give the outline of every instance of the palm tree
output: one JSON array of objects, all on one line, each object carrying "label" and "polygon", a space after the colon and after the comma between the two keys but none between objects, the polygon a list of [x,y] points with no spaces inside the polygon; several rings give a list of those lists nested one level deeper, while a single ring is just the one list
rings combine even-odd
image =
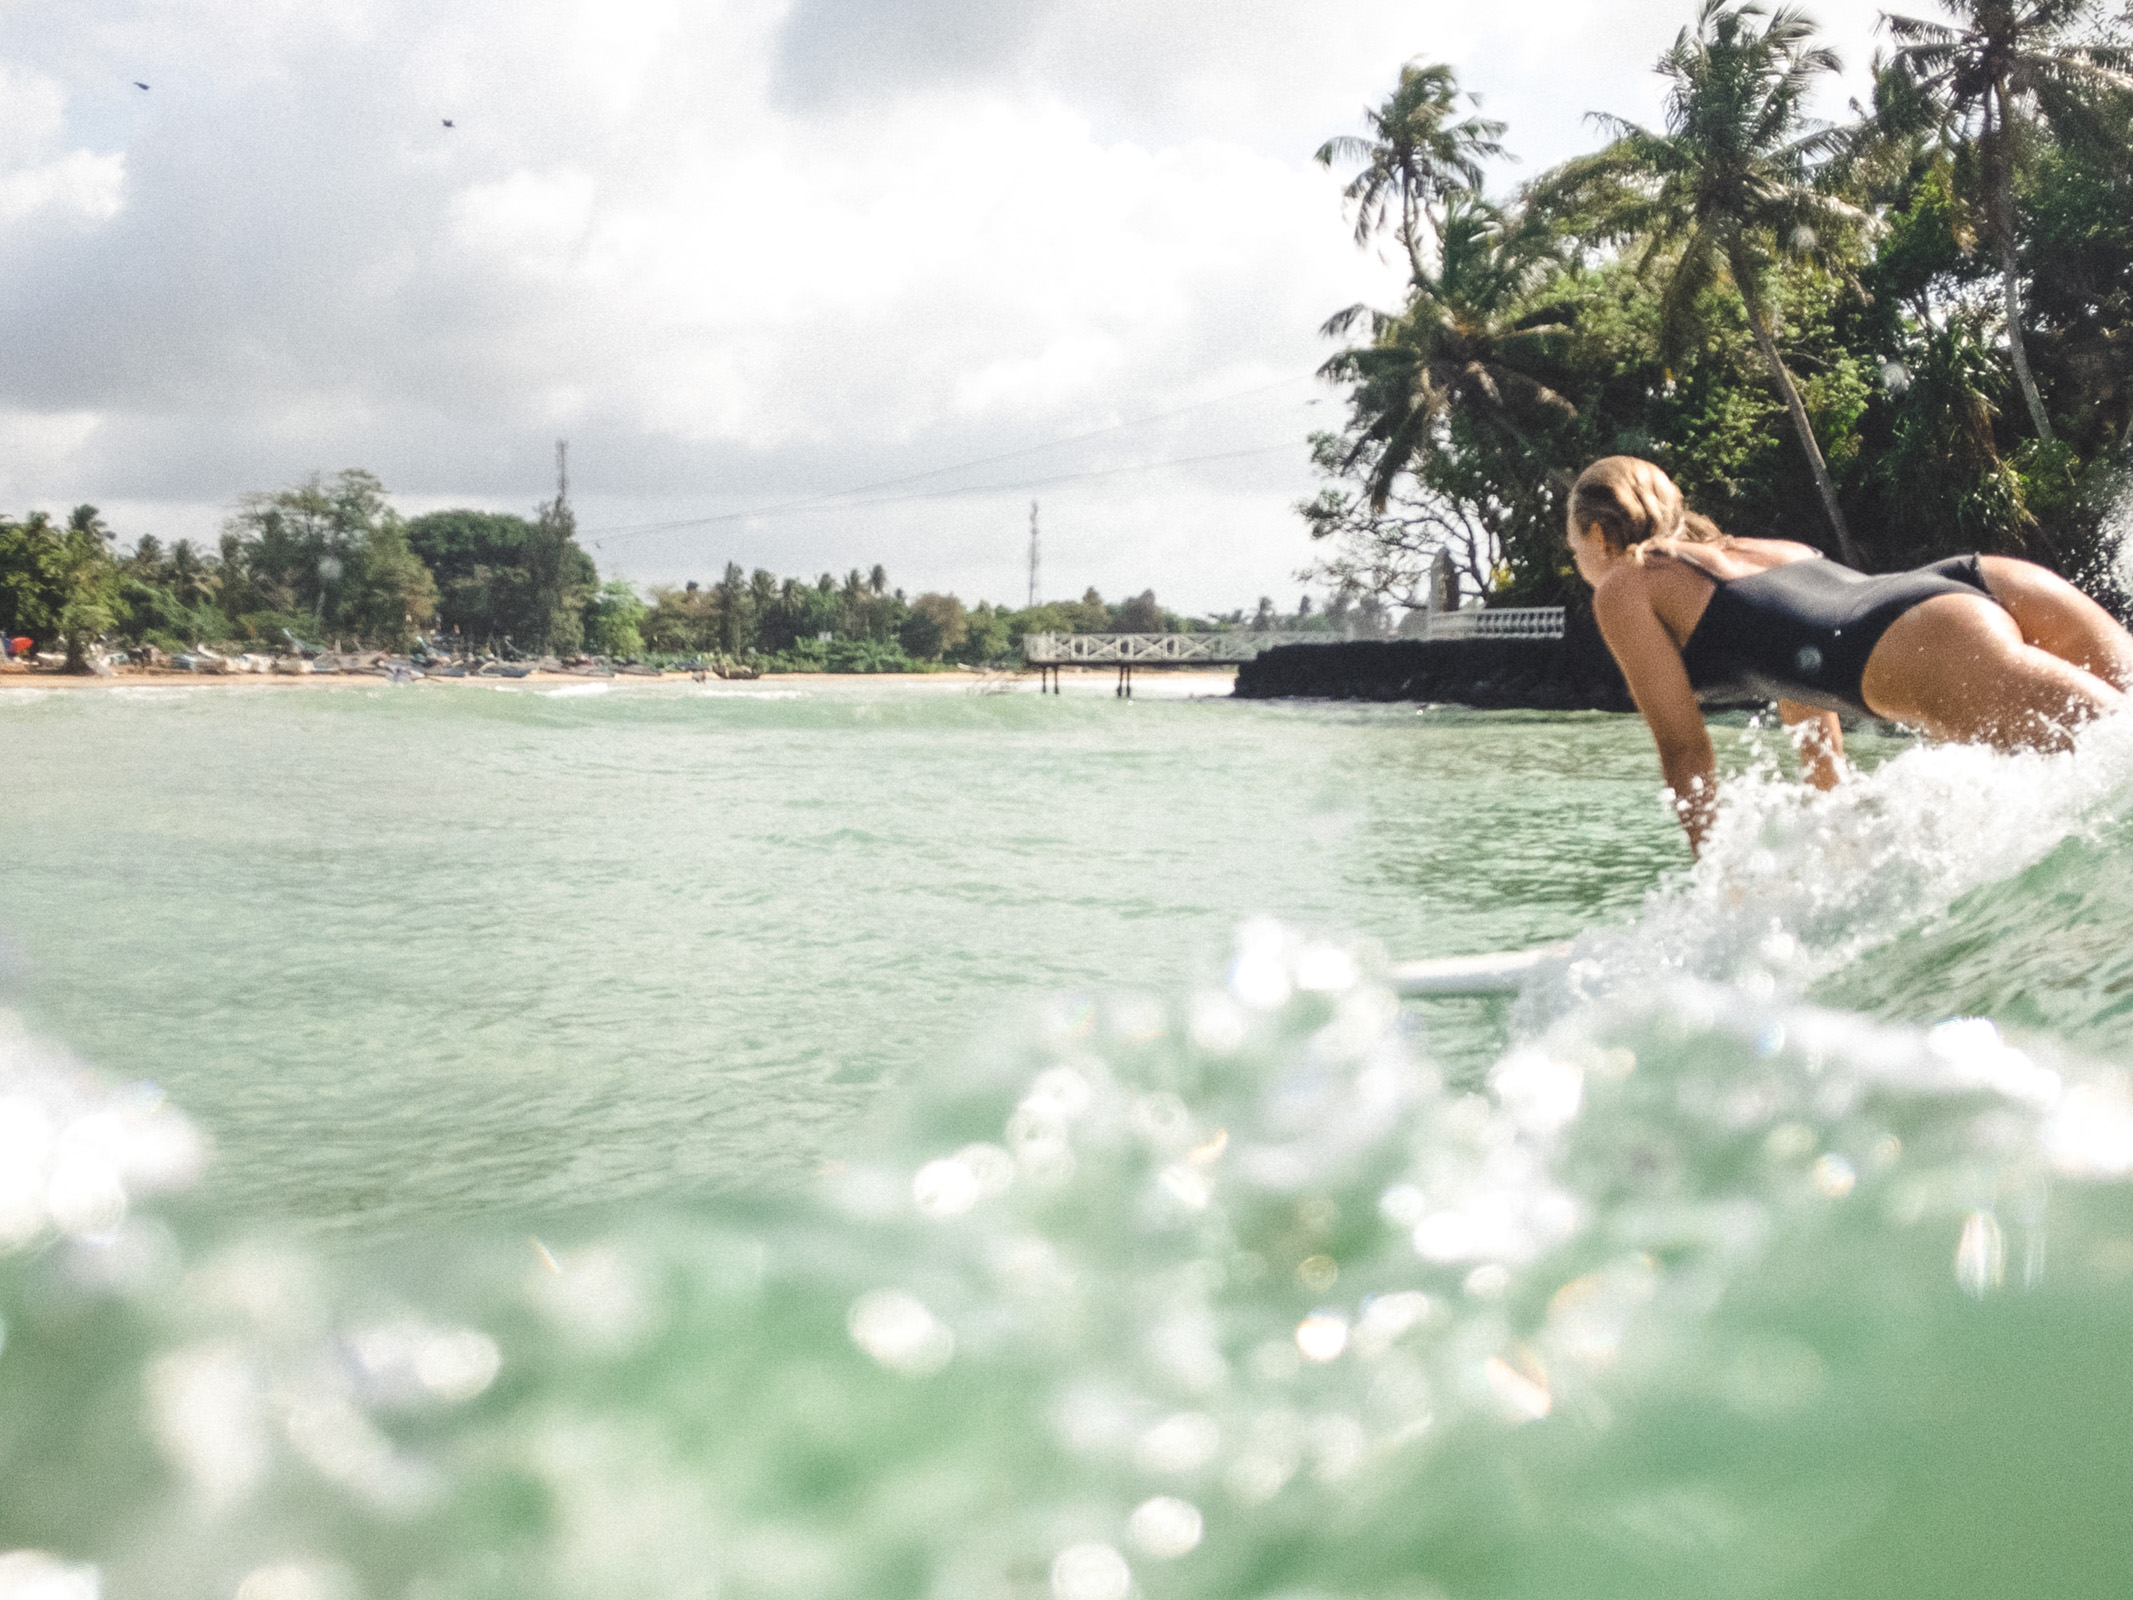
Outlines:
[{"label": "palm tree", "polygon": [[169,586],[180,603],[188,607],[198,606],[206,597],[208,592],[208,576],[206,567],[192,543],[186,539],[178,539],[170,549],[167,566]]},{"label": "palm tree", "polygon": [[1332,317],[1322,331],[1336,337],[1367,319],[1372,326],[1372,342],[1339,352],[1320,369],[1323,376],[1354,385],[1351,403],[1357,433],[1340,470],[1368,459],[1365,486],[1372,510],[1383,511],[1395,481],[1428,447],[1433,432],[1457,409],[1481,429],[1497,431],[1529,456],[1534,452],[1525,425],[1534,419],[1575,417],[1575,407],[1531,371],[1552,337],[1565,331],[1548,311],[1521,311],[1520,299],[1548,258],[1540,232],[1471,193],[1453,193],[1446,202],[1439,228],[1439,266],[1418,268],[1409,304],[1397,317],[1356,305]]},{"label": "palm tree", "polygon": [[1483,161],[1505,154],[1498,140],[1506,124],[1478,117],[1455,120],[1459,92],[1456,78],[1449,66],[1411,62],[1402,68],[1397,88],[1381,107],[1364,114],[1370,137],[1342,136],[1329,140],[1316,151],[1316,161],[1330,169],[1338,162],[1359,162],[1361,168],[1344,191],[1344,198],[1355,208],[1357,245],[1386,228],[1388,213],[1393,213],[1392,231],[1404,249],[1415,279],[1423,277],[1435,208],[1445,204],[1453,192],[1480,188]]},{"label": "palm tree", "polygon": [[1786,406],[1844,560],[1860,561],[1797,386],[1777,347],[1766,283],[1780,262],[1834,263],[1842,245],[1868,224],[1864,212],[1816,186],[1816,162],[1841,148],[1838,131],[1809,121],[1804,104],[1817,76],[1842,70],[1833,51],[1813,46],[1814,27],[1798,9],[1704,0],[1697,17],[1658,61],[1657,70],[1671,81],[1663,133],[1612,117],[1599,118],[1616,136],[1609,148],[1566,165],[1552,182],[1558,204],[1594,194],[1602,204],[1597,233],[1646,238],[1645,266],[1665,256],[1672,261],[1661,297],[1662,341],[1671,350],[1685,345],[1701,294],[1724,274],[1730,276],[1765,364]]},{"label": "palm tree", "polygon": [[2023,399],[2037,436],[2048,443],[2055,437],[2029,365],[2025,343],[2013,195],[2016,140],[2026,127],[2040,123],[2072,130],[2090,122],[2084,96],[2133,91],[2133,52],[2096,42],[2070,39],[2072,31],[2095,15],[2095,0],[1940,0],[1955,25],[1883,14],[1880,21],[1898,45],[1890,64],[1904,81],[1927,96],[1951,148],[1975,155],[1986,190],[1989,225],[2000,252],[2009,351]]},{"label": "palm tree", "polygon": [[117,568],[109,549],[114,537],[95,506],[86,504],[75,506],[63,531],[57,533],[53,573],[57,581],[57,627],[65,652],[65,672],[88,672],[88,651],[97,636],[114,624]]}]

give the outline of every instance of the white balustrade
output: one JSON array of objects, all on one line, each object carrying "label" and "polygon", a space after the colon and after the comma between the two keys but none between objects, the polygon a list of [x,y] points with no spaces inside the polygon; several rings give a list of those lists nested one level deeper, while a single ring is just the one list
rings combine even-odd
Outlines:
[{"label": "white balustrade", "polygon": [[[1225,632],[1029,634],[1023,640],[1024,662],[1030,666],[1101,665],[1141,666],[1234,664],[1252,659],[1266,650],[1285,645],[1331,645],[1350,641],[1331,631],[1234,630]],[[1483,609],[1425,613],[1421,639],[1436,641],[1480,638],[1550,640],[1564,637],[1563,607]]]},{"label": "white balustrade", "polygon": [[1456,611],[1426,613],[1421,637],[1427,640],[1451,640],[1481,638],[1559,639],[1564,636],[1564,607],[1533,607],[1529,608],[1466,609]]}]

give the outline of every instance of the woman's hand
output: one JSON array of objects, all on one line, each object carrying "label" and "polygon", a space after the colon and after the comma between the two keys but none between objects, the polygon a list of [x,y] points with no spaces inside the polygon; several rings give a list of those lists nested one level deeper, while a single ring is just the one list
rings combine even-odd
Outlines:
[{"label": "woman's hand", "polygon": [[1642,567],[1625,565],[1607,574],[1594,593],[1594,617],[1652,734],[1673,801],[1694,853],[1698,853],[1716,811],[1717,779],[1715,752],[1678,646],[1652,606]]},{"label": "woman's hand", "polygon": [[1844,758],[1842,727],[1837,714],[1781,698],[1777,704],[1781,722],[1789,729],[1802,764],[1802,775],[1809,784],[1823,791],[1834,790],[1848,775],[1849,770]]}]

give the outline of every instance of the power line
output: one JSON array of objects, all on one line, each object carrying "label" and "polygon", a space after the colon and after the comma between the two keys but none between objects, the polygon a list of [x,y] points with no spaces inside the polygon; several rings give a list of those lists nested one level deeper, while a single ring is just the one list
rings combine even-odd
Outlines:
[{"label": "power line", "polygon": [[1016,492],[1067,483],[1178,466],[1242,459],[1299,448],[1301,440],[1286,440],[1241,450],[1184,457],[1175,457],[1108,468],[1091,469],[1034,480],[963,486],[903,496],[888,496],[853,502],[849,508],[854,509],[974,495]]},{"label": "power line", "polygon": [[[1221,396],[1170,411],[1134,419],[1039,444],[902,477],[752,509],[697,518],[589,530],[583,537],[596,539],[635,537],[650,533],[702,527],[837,505],[857,496],[924,481],[928,479],[1021,458],[1137,427],[1152,425],[1220,405],[1263,394],[1317,377],[1314,372],[1293,376],[1251,389]],[[896,503],[876,500],[864,504]]]},{"label": "power line", "polygon": [[[860,509],[976,495],[1010,493],[1067,483],[1180,466],[1243,459],[1296,449],[1301,442],[1294,439],[1242,450],[1156,460],[1110,468],[1085,470],[1036,480],[972,485],[906,495],[886,496],[842,503],[836,509]],[[660,526],[673,528],[698,526],[734,519],[724,517]],[[784,508],[787,512],[826,509],[813,503]],[[586,535],[596,548],[605,548],[600,538]],[[749,514],[763,517],[777,514],[775,509]],[[632,531],[651,532],[652,527]]]}]

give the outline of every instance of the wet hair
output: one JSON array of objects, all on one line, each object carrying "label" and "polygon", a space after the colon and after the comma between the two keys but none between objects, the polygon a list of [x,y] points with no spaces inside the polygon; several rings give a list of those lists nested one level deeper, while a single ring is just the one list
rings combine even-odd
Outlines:
[{"label": "wet hair", "polygon": [[1574,483],[1568,502],[1568,528],[1596,530],[1610,546],[1627,549],[1655,539],[1675,538],[1697,543],[1723,543],[1727,537],[1712,521],[1688,509],[1678,488],[1664,470],[1641,458],[1620,455],[1603,458],[1589,465]]}]

